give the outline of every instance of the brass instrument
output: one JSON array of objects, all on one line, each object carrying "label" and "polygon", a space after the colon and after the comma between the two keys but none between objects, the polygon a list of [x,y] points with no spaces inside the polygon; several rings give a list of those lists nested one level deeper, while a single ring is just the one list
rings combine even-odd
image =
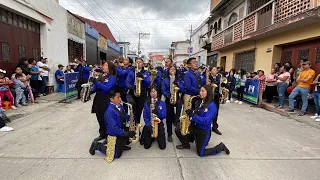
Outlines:
[{"label": "brass instrument", "polygon": [[151,117],[150,115],[151,119],[152,132],[151,137],[153,138],[157,138],[158,136],[158,125],[161,121],[157,116],[156,114],[152,113],[156,107],[155,106],[154,102],[151,99],[150,107]]},{"label": "brass instrument", "polygon": [[140,128],[142,127],[141,124],[140,124],[135,125],[135,123],[133,111],[132,105],[130,103],[122,102],[122,103],[127,105],[129,109],[128,113],[129,113],[130,120],[129,121],[129,131],[133,131],[137,133],[136,134],[133,138],[128,139],[131,140],[129,141],[134,143],[138,141],[139,141]]},{"label": "brass instrument", "polygon": [[155,69],[151,69],[150,71],[151,77],[150,75],[151,85],[152,86],[155,79],[158,71]]},{"label": "brass instrument", "polygon": [[209,85],[211,84],[210,79],[210,74],[209,67],[207,67],[206,70],[206,83],[204,84]]},{"label": "brass instrument", "polygon": [[81,85],[82,88],[81,93],[82,94],[81,97],[81,101],[85,102],[84,103],[88,101],[89,99],[91,87],[93,85],[92,80],[93,78],[97,79],[102,76],[101,75],[101,74],[96,73],[95,70],[99,68],[95,67],[91,70],[91,72],[87,83]]},{"label": "brass instrument", "polygon": [[[191,123],[190,118],[187,114],[182,115],[179,119],[180,121],[180,131],[183,136],[184,136],[190,133],[189,131],[189,127]],[[192,103],[194,98],[198,98],[200,97],[199,95],[195,96],[191,96],[187,95],[184,100],[188,101],[187,102],[187,106],[186,104],[185,110],[192,109]]]},{"label": "brass instrument", "polygon": [[223,95],[222,96],[220,103],[223,104],[225,104],[227,100],[229,92],[229,90],[225,87],[222,88],[221,84],[227,84],[228,82],[227,78],[222,76],[220,73],[221,79],[220,77],[220,82],[221,92],[219,92]]},{"label": "brass instrument", "polygon": [[170,92],[171,94],[170,99],[170,103],[173,105],[177,104],[176,103],[179,89],[180,88],[173,84],[174,82],[174,77],[170,76]]},{"label": "brass instrument", "polygon": [[134,93],[136,97],[139,97],[141,94],[141,84],[143,79],[139,77],[137,77],[137,75],[139,68],[138,70],[138,65],[136,65],[135,74],[135,80],[134,84],[136,87],[135,91]]}]

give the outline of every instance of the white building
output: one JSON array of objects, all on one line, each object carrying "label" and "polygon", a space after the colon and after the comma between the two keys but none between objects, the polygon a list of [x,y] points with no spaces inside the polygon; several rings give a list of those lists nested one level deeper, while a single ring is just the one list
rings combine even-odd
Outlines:
[{"label": "white building", "polygon": [[171,47],[171,52],[173,56],[173,62],[177,64],[177,66],[178,66],[182,65],[184,60],[189,58],[188,48],[190,47],[190,41],[188,40],[184,41],[182,41],[172,42]]},{"label": "white building", "polygon": [[[48,65],[51,70],[49,76],[49,86],[51,86],[50,91],[54,90],[53,86],[55,83],[54,73],[58,68],[58,64],[68,65],[68,41],[67,18],[67,12],[64,8],[60,6],[56,0],[0,0],[2,11],[8,14],[6,21],[0,21],[0,28],[5,32],[0,34],[0,43],[7,43],[8,48],[7,49],[9,56],[9,61],[3,66],[10,68],[9,72],[13,72],[12,68],[16,66],[21,56],[28,58],[32,57],[39,61],[40,56],[47,57],[48,59]],[[32,40],[30,40],[24,36],[22,37],[19,31],[19,28],[27,34],[32,34]],[[8,34],[5,37],[4,33]],[[19,38],[16,37],[21,37],[21,41]]]},{"label": "white building", "polygon": [[130,52],[129,47],[130,43],[128,42],[118,42],[118,44],[120,48],[120,56],[124,56],[122,57],[127,58],[127,56],[129,53]]},{"label": "white building", "polygon": [[207,50],[202,48],[205,41],[204,35],[208,32],[208,27],[207,20],[205,20],[201,25],[192,32],[191,37],[191,47],[193,48],[193,52],[191,53],[191,57],[194,57],[198,59],[199,65],[203,65],[202,64],[206,65],[207,63]]}]

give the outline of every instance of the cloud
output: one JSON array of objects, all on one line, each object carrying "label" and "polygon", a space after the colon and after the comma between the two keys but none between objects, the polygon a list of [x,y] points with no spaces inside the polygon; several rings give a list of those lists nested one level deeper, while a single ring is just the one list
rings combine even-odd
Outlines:
[{"label": "cloud", "polygon": [[60,0],[61,5],[70,11],[88,18],[107,23],[117,41],[130,41],[132,50],[137,50],[139,32],[145,32],[151,35],[141,38],[141,49],[143,50],[143,54],[154,51],[168,50],[171,44],[171,42],[189,39],[190,33],[189,28],[192,24],[194,30],[209,14],[210,0],[106,0]]}]

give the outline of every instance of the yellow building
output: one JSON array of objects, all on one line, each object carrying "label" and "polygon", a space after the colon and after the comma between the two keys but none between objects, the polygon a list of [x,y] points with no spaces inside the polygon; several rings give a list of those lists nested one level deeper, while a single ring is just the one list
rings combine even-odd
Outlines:
[{"label": "yellow building", "polygon": [[211,47],[211,54],[217,54],[217,60],[219,65],[227,70],[232,68],[239,69],[244,69],[249,72],[256,71],[260,69],[269,73],[273,65],[278,62],[282,63],[291,62],[295,68],[302,57],[312,62],[312,68],[319,73],[320,69],[320,0],[314,0],[247,0],[239,1],[235,0],[231,1],[225,0],[212,0],[211,9],[211,17],[208,22],[209,26],[209,32],[203,37],[210,39],[210,43],[203,46]]}]

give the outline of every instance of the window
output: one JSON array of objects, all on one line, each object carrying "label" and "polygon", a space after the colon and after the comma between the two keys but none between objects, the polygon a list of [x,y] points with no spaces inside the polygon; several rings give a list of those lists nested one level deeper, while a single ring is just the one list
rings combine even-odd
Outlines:
[{"label": "window", "polygon": [[314,63],[319,64],[320,64],[320,47],[317,48],[316,62]]},{"label": "window", "polygon": [[221,17],[218,21],[218,28],[220,31],[221,27]]},{"label": "window", "polygon": [[309,49],[303,49],[299,50],[298,60],[297,60],[297,64],[300,64],[298,62],[300,62],[301,59],[308,59],[309,55]]},{"label": "window", "polygon": [[283,54],[283,61],[284,63],[291,62],[292,56],[292,51],[285,51]]},{"label": "window", "polygon": [[235,23],[236,21],[237,23],[238,15],[236,13],[232,13],[232,14],[229,19],[228,26],[229,26]]},{"label": "window", "polygon": [[25,46],[21,45],[19,45],[19,58],[26,57],[25,52]]},{"label": "window", "polygon": [[38,49],[33,49],[33,56],[36,61],[40,59],[40,54]]},{"label": "window", "polygon": [[215,34],[217,34],[218,26],[217,22],[215,22],[214,26],[214,30]]},{"label": "window", "polygon": [[210,39],[212,32],[213,26],[211,24],[210,26],[208,36]]},{"label": "window", "polygon": [[1,50],[2,57],[2,61],[8,62],[9,60],[10,62],[10,51],[9,44],[4,42],[2,42],[1,48],[2,52]]}]

